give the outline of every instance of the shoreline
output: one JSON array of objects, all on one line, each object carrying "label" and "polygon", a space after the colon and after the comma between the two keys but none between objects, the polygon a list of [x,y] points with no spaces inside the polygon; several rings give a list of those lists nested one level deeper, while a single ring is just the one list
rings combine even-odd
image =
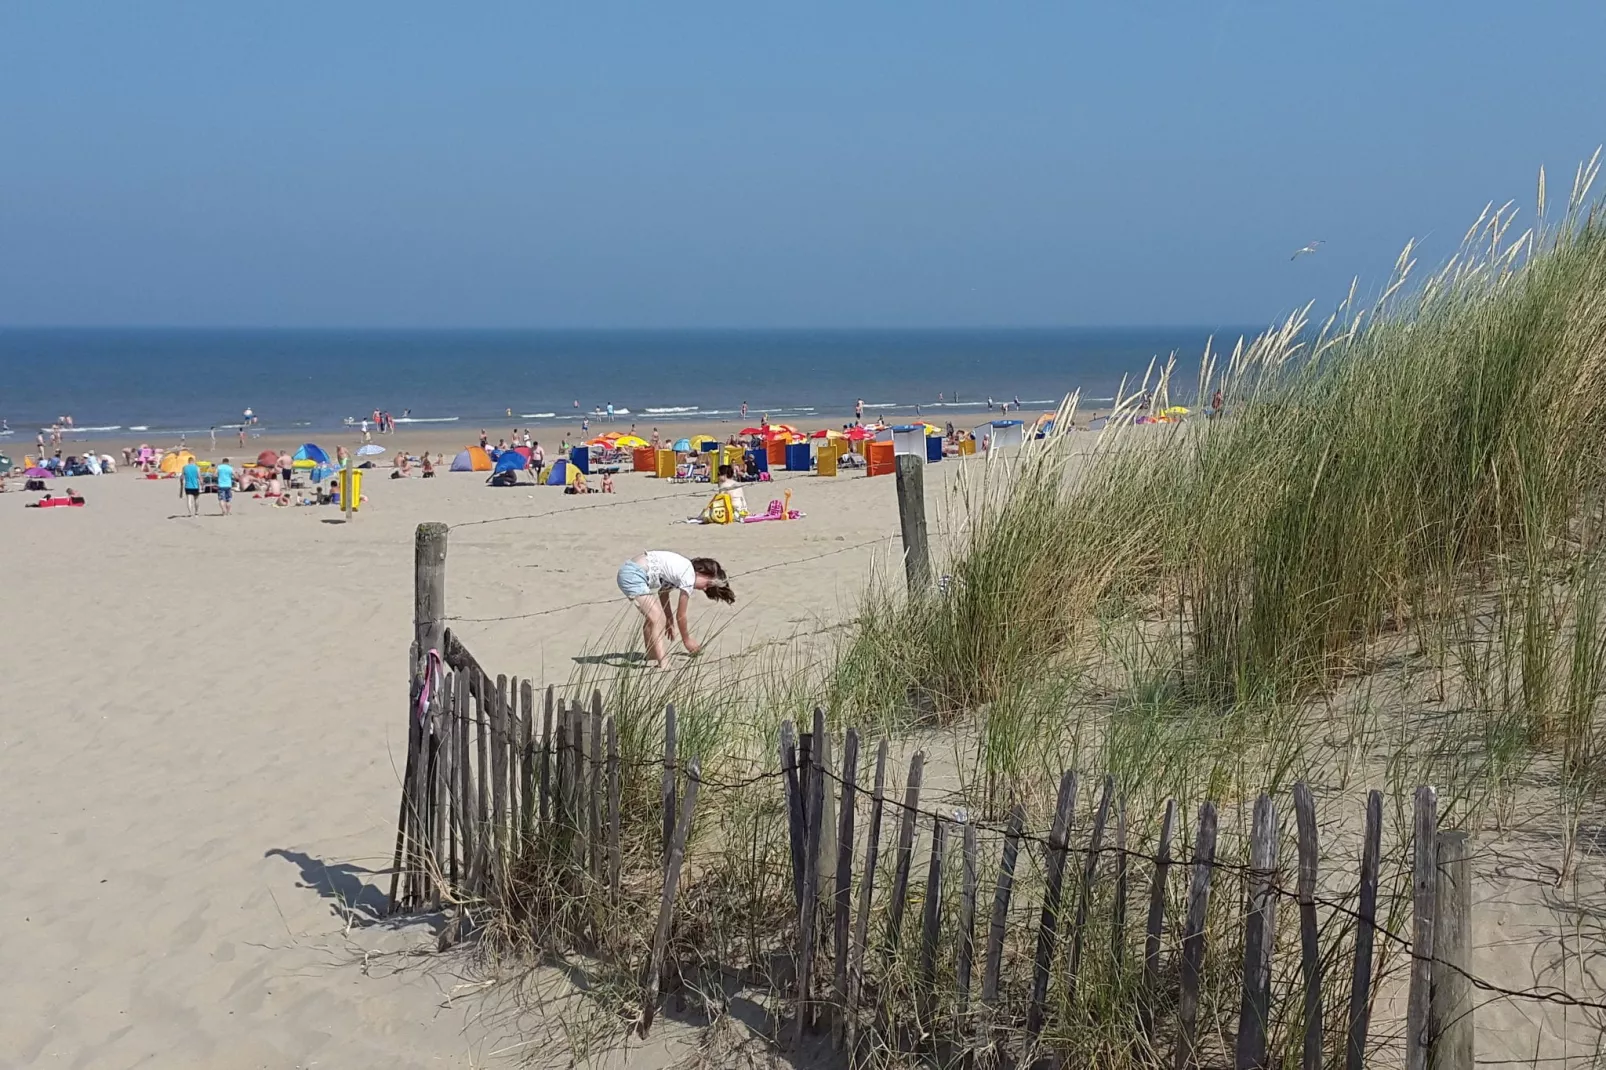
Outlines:
[{"label": "shoreline", "polygon": [[[550,452],[565,438],[572,444],[613,430],[650,439],[653,428],[674,430],[661,436],[669,441],[704,431],[724,440],[759,422],[756,415],[749,421],[737,416],[714,420],[690,414],[668,418],[632,421],[631,416],[590,420],[590,431],[582,432],[580,418],[547,420],[525,424],[516,417],[495,423],[413,423],[400,425],[394,433],[372,433],[372,443],[387,447],[383,458],[393,455],[397,448],[445,454],[448,460],[460,450],[476,444],[482,426],[493,444],[528,426],[534,438]],[[143,442],[168,451],[182,446],[204,458],[252,459],[265,449],[293,449],[312,441],[332,452],[338,444],[353,449],[364,443],[362,432],[355,426],[319,431],[308,428],[280,428],[268,425],[250,430],[244,446],[238,441],[238,424],[228,428],[218,427],[214,441],[210,433],[100,431],[82,428],[62,432],[62,455],[73,454],[72,444],[91,444],[99,451],[118,455],[123,447],[136,447]],[[938,416],[923,410],[920,415],[867,410],[866,415],[894,424],[924,420],[942,427],[951,420],[957,430],[968,430],[994,419],[1036,420],[1045,409],[1023,408],[1021,416],[987,411],[984,404],[978,412],[957,420],[947,412]],[[773,418],[773,423],[790,423],[806,433],[824,428],[839,429],[854,422],[850,409],[840,414],[828,413],[806,420]],[[0,438],[0,451],[18,461],[37,449],[32,437],[18,432]],[[1071,425],[1085,428],[1088,423],[1110,413],[1107,407],[1077,410]]]}]

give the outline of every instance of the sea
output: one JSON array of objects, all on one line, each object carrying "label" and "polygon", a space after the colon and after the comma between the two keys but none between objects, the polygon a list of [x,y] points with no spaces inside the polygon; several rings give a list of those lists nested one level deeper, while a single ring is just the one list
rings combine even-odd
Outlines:
[{"label": "sea", "polygon": [[808,425],[848,413],[862,399],[867,419],[921,416],[966,426],[993,403],[1019,400],[1027,413],[1053,408],[1069,391],[1081,390],[1084,407],[1109,403],[1123,376],[1141,379],[1152,357],[1176,353],[1190,394],[1207,338],[1234,339],[1242,328],[1131,328],[926,330],[552,330],[0,329],[0,418],[11,435],[28,439],[66,414],[72,416],[76,436],[163,438],[238,426],[249,408],[262,432],[330,432],[384,409],[404,427],[543,426],[613,406],[617,417],[641,425],[737,419],[745,402],[750,419]]}]

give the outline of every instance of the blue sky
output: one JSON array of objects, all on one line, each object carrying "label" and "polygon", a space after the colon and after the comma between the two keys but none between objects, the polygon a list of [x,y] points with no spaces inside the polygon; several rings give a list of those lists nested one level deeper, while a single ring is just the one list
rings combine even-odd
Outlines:
[{"label": "blue sky", "polygon": [[[1533,204],[1535,171],[1546,164],[1556,201],[1576,164],[1606,136],[1606,78],[1599,73],[1606,4],[1388,3],[733,4],[96,3],[12,1],[0,9],[0,324],[346,326],[840,326],[1256,324],[1314,297],[1326,308],[1357,274],[1376,281],[1411,236],[1442,257],[1489,199]],[[1293,248],[1325,238],[1320,254],[1289,263]]]}]

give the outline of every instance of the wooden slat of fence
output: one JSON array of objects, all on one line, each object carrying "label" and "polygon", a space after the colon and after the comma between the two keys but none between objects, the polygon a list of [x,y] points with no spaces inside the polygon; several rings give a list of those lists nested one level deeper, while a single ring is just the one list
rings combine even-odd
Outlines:
[{"label": "wooden slat of fence", "polygon": [[617,723],[611,714],[606,722],[607,752],[608,848],[608,889],[609,901],[615,904],[619,903],[621,870],[622,864],[620,835],[621,829],[620,796],[620,756]]},{"label": "wooden slat of fence", "polygon": [[1155,856],[1156,862],[1151,884],[1145,930],[1143,970],[1143,996],[1139,1005],[1140,1022],[1143,1034],[1151,1043],[1155,1040],[1156,1009],[1160,995],[1162,941],[1164,929],[1167,881],[1169,873],[1177,810],[1175,799],[1167,799]]},{"label": "wooden slat of fence", "polygon": [[795,901],[801,905],[803,878],[804,829],[806,822],[798,763],[796,735],[792,720],[786,719],[780,726],[779,753],[787,803],[789,842]]},{"label": "wooden slat of fence", "polygon": [[815,707],[816,770],[826,781],[820,818],[817,886],[819,925],[816,931],[816,940],[823,950],[829,950],[829,936],[835,892],[835,869],[837,860],[836,831],[836,783],[835,750],[831,736],[826,729],[824,710]]},{"label": "wooden slat of fence", "polygon": [[967,819],[963,824],[962,837],[962,867],[959,918],[959,944],[956,968],[956,1021],[961,1034],[967,1033],[974,952],[975,934],[974,930],[977,895],[978,844],[975,824]]},{"label": "wooden slat of fence", "polygon": [[1071,941],[1066,984],[1066,1005],[1074,1003],[1082,954],[1085,928],[1088,916],[1094,879],[1096,875],[1104,833],[1114,795],[1114,778],[1107,775],[1104,780],[1090,835],[1088,851],[1082,872],[1071,936]]},{"label": "wooden slat of fence", "polygon": [[1014,873],[1025,820],[1024,805],[1018,801],[1011,807],[998,875],[985,955],[982,994],[982,1002],[992,1009],[998,1004],[1002,955],[1014,880]]},{"label": "wooden slat of fence", "polygon": [[456,672],[447,672],[444,689],[445,709],[442,734],[442,744],[446,759],[443,770],[443,785],[446,819],[445,825],[446,877],[449,890],[455,894],[458,888],[459,874],[458,865],[460,839],[461,841],[457,767],[458,761],[457,732],[459,715]]},{"label": "wooden slat of fence", "polygon": [[[823,817],[826,779],[817,764],[822,736],[815,736],[816,747],[809,760],[814,764],[807,781],[807,819],[806,824],[803,891],[800,899],[797,956],[797,1011],[795,1043],[801,1047],[805,1032],[812,1025],[812,994],[813,968],[816,955],[815,938],[815,924],[818,913],[818,887],[820,875],[821,828]],[[822,717],[816,710],[816,724]]]},{"label": "wooden slat of fence", "polygon": [[1214,803],[1206,802],[1200,808],[1198,830],[1192,862],[1192,871],[1183,939],[1180,997],[1178,1007],[1177,1039],[1173,1064],[1176,1070],[1181,1070],[1194,1062],[1199,998],[1206,948],[1206,919],[1217,837],[1217,813]]},{"label": "wooden slat of fence", "polygon": [[549,684],[544,692],[539,767],[540,789],[540,822],[542,835],[549,835],[552,816],[552,767],[556,758],[553,743],[555,687]]},{"label": "wooden slat of fence", "polygon": [[[588,751],[589,755],[588,784],[589,824],[589,866],[593,889],[602,887],[606,847],[606,834],[604,824],[605,802],[605,762],[603,750],[603,703],[600,691],[594,689],[592,696]],[[600,914],[595,917],[599,928],[605,923],[605,918]]]},{"label": "wooden slat of fence", "polygon": [[850,728],[847,732],[842,763],[840,820],[837,839],[838,844],[833,905],[833,990],[835,1002],[832,1018],[832,1049],[841,1052],[844,1046],[849,979],[852,870],[859,741],[858,729]]},{"label": "wooden slat of fence", "polygon": [[1027,1035],[1034,1042],[1044,1026],[1050,974],[1057,950],[1058,924],[1069,831],[1074,815],[1077,779],[1074,771],[1066,770],[1061,781],[1047,848],[1045,889],[1034,959],[1033,980],[1026,1024]]},{"label": "wooden slat of fence", "polygon": [[1430,1044],[1428,1036],[1432,982],[1436,901],[1437,897],[1437,795],[1432,787],[1422,786],[1417,789],[1414,801],[1413,896],[1413,931],[1410,978],[1407,1006],[1406,1070],[1428,1070]]},{"label": "wooden slat of fence", "polygon": [[586,790],[587,786],[585,749],[587,712],[577,700],[570,707],[570,740],[569,753],[570,817],[569,866],[571,881],[578,888],[586,868]]},{"label": "wooden slat of fence", "polygon": [[1345,1045],[1345,1070],[1363,1070],[1371,1007],[1371,991],[1382,830],[1382,793],[1373,789],[1368,793],[1357,912],[1355,955],[1352,977]]},{"label": "wooden slat of fence", "polygon": [[506,675],[497,675],[496,692],[491,696],[490,709],[491,803],[490,824],[490,837],[493,872],[500,876],[505,856],[507,808],[506,790],[507,776],[507,717],[508,681]]},{"label": "wooden slat of fence", "polygon": [[900,940],[916,832],[917,813],[923,778],[924,751],[916,751],[910,762],[906,784],[898,842],[896,848],[894,878],[889,907],[889,917],[885,942],[885,952],[889,961],[896,953]]},{"label": "wooden slat of fence", "polygon": [[659,912],[649,957],[642,981],[646,994],[639,1026],[639,1036],[646,1037],[655,1016],[662,975],[665,968],[665,954],[670,933],[673,909],[700,780],[698,761],[694,758],[689,762],[686,791],[682,800],[665,868],[665,874]]},{"label": "wooden slat of fence", "polygon": [[1474,991],[1467,972],[1471,964],[1471,890],[1472,871],[1466,831],[1440,829],[1436,834],[1437,899],[1434,922],[1434,958],[1429,1020],[1429,1037],[1435,1070],[1474,1070]]},{"label": "wooden slat of fence", "polygon": [[888,740],[883,739],[878,746],[870,812],[868,819],[864,866],[861,881],[853,945],[851,951],[852,962],[849,975],[849,995],[845,1014],[844,1049],[851,1053],[855,1045],[858,1006],[862,989],[873,888],[877,870],[880,833],[884,804],[885,779],[889,748]]},{"label": "wooden slat of fence", "polygon": [[1253,811],[1250,846],[1251,870],[1246,919],[1243,981],[1235,1062],[1238,1070],[1260,1070],[1267,1065],[1267,1036],[1269,1028],[1272,962],[1276,939],[1276,895],[1278,823],[1274,805],[1269,795],[1263,792],[1257,798]]},{"label": "wooden slat of fence", "polygon": [[407,751],[404,763],[388,902],[389,913],[397,913],[405,908],[411,874],[411,864],[409,847],[413,782],[417,763],[418,736],[414,707],[418,686],[418,649],[416,641],[411,648],[409,660],[409,703],[407,715]]},{"label": "wooden slat of fence", "polygon": [[519,832],[522,843],[533,840],[536,808],[535,791],[537,777],[534,741],[534,694],[532,681],[521,680],[520,701],[522,711],[519,723],[518,743],[520,760],[519,794],[520,802]]},{"label": "wooden slat of fence", "polygon": [[490,781],[491,775],[488,707],[495,703],[488,697],[489,681],[483,673],[476,672],[473,682],[475,751],[477,759],[475,780],[476,796],[476,851],[474,867],[474,894],[483,897],[487,892],[493,834],[490,825]]},{"label": "wooden slat of fence", "polygon": [[920,1016],[919,1022],[923,1035],[930,1036],[936,1032],[937,1010],[935,988],[936,961],[940,931],[943,865],[947,835],[947,823],[940,818],[933,821],[933,834],[923,907],[917,978],[917,1009]]},{"label": "wooden slat of fence", "polygon": [[1302,979],[1305,987],[1303,1004],[1304,1032],[1300,1070],[1321,1070],[1323,1062],[1323,1031],[1321,954],[1315,902],[1319,858],[1316,817],[1313,796],[1305,781],[1295,783],[1293,790],[1298,838],[1298,866],[1297,895],[1300,917]]},{"label": "wooden slat of fence", "polygon": [[459,669],[455,680],[456,716],[454,729],[457,751],[457,788],[456,809],[459,835],[461,840],[463,890],[472,894],[475,886],[475,860],[478,838],[476,795],[471,757],[472,701],[472,676],[470,672]]},{"label": "wooden slat of fence", "polygon": [[1129,867],[1126,806],[1124,798],[1116,797],[1116,820],[1114,845],[1116,868],[1115,885],[1111,932],[1111,950],[1112,962],[1118,983],[1124,984],[1122,973],[1125,961],[1125,936],[1127,905],[1129,890]]}]

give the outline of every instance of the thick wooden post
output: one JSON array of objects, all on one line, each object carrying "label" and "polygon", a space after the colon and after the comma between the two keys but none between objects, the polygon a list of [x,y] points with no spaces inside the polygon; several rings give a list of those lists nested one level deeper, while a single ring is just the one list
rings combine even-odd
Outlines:
[{"label": "thick wooden post", "polygon": [[1468,972],[1471,948],[1471,864],[1466,831],[1441,831],[1437,837],[1437,880],[1432,983],[1429,1013],[1431,1065],[1435,1070],[1472,1070],[1474,1063],[1474,1002]]},{"label": "thick wooden post", "polygon": [[1251,871],[1245,937],[1243,986],[1236,1051],[1237,1070],[1260,1070],[1267,1065],[1267,1037],[1270,1015],[1271,964],[1276,938],[1277,815],[1270,796],[1262,792],[1255,803],[1251,833]]},{"label": "thick wooden post", "polygon": [[1435,790],[1430,785],[1417,788],[1414,804],[1413,929],[1411,968],[1407,1007],[1406,1070],[1428,1070],[1429,1036],[1429,1011],[1435,950],[1435,909],[1437,905],[1437,803]]},{"label": "thick wooden post", "polygon": [[924,456],[899,455],[895,460],[896,486],[908,589],[912,596],[923,595],[931,583],[924,492]]},{"label": "thick wooden post", "polygon": [[448,541],[448,527],[445,523],[427,522],[418,525],[415,532],[414,577],[414,638],[421,656],[426,656],[430,650],[442,650],[446,611],[446,564]]}]

